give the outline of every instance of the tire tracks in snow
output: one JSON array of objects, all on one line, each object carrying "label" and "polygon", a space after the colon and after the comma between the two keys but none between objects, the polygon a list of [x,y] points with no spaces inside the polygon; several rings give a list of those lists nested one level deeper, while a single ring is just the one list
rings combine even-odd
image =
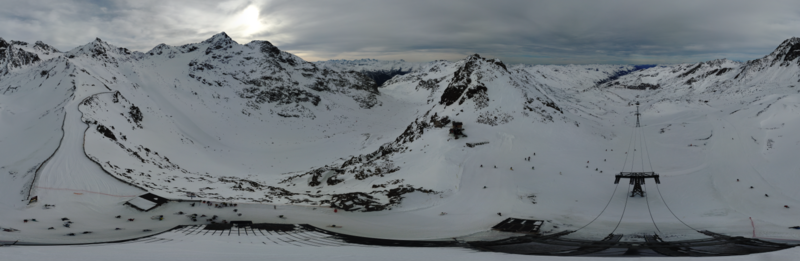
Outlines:
[{"label": "tire tracks in snow", "polygon": [[66,135],[64,128],[67,116],[67,112],[64,108],[63,113],[64,111],[64,118],[62,121],[61,129],[62,133],[58,146],[50,156],[38,166],[34,174],[34,176],[30,186],[28,189],[28,193],[25,199],[29,201],[33,190],[36,186],[35,187],[37,177],[40,175],[40,171],[42,167],[44,167],[47,163],[58,151],[60,149],[63,142],[64,138]]},{"label": "tire tracks in snow", "polygon": [[[85,157],[91,161],[98,165],[98,166],[103,172],[116,179],[124,183],[137,188],[145,192],[149,192],[149,190],[142,188],[142,187],[122,179],[111,173],[104,168],[100,162],[96,161],[91,157],[88,154],[85,147],[86,145],[86,134],[91,126],[87,122],[82,122],[87,125],[86,129],[84,130],[83,137],[83,143],[82,150],[84,153]],[[112,94],[117,92],[99,92],[101,93],[96,93],[88,96],[82,100],[76,106],[76,110],[81,113],[81,118],[83,118],[83,112],[81,111],[79,106],[85,102],[86,100],[97,96],[103,94]]]}]

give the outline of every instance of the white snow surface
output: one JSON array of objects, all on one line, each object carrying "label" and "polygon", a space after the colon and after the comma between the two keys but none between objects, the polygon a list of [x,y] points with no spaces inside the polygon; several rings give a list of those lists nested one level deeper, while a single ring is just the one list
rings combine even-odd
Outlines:
[{"label": "white snow surface", "polygon": [[[796,161],[800,146],[800,61],[794,53],[798,38],[789,39],[767,57],[745,63],[721,60],[695,64],[667,65],[634,72],[604,84],[596,84],[627,65],[511,66],[473,54],[461,61],[437,61],[418,65],[412,73],[394,77],[377,90],[365,76],[342,68],[328,69],[277,49],[265,40],[239,45],[222,32],[203,42],[181,46],[159,45],[147,53],[131,52],[98,40],[64,53],[28,47],[5,47],[38,55],[38,62],[5,55],[0,75],[0,228],[15,228],[18,232],[0,232],[0,241],[36,243],[86,243],[130,239],[192,222],[183,217],[152,221],[151,216],[192,210],[184,203],[168,203],[144,214],[122,203],[147,192],[173,199],[195,199],[238,203],[240,218],[228,208],[203,207],[195,213],[218,215],[223,219],[273,223],[342,224],[341,233],[391,239],[465,239],[485,237],[489,228],[508,217],[546,220],[543,233],[580,229],[568,237],[586,239],[603,239],[622,220],[615,233],[634,236],[658,231],[666,241],[703,238],[673,216],[693,227],[730,235],[800,241],[800,232],[785,227],[800,225],[800,161]],[[199,256],[216,244],[247,261],[254,247],[283,259],[318,257],[346,258],[358,250],[363,259],[442,256],[448,259],[526,258],[456,249],[334,248],[301,252],[282,248],[192,239],[148,248],[149,254],[169,256],[170,249],[186,249]],[[627,183],[612,184],[616,172],[651,169],[661,175],[661,185],[646,182],[647,198],[627,198]],[[77,258],[85,248],[63,246],[40,252],[38,247],[0,248],[13,261],[27,256]],[[127,245],[102,245],[94,258],[143,251],[137,242]],[[467,137],[456,140],[440,122],[463,121]],[[730,259],[780,259],[798,254],[796,249]],[[635,129],[634,102],[640,102],[642,128]],[[94,233],[69,238],[63,234],[88,230]],[[63,227],[62,216],[73,220],[72,228]],[[27,204],[28,196],[38,196],[38,203]],[[470,149],[465,143],[490,142]],[[331,206],[353,210],[332,212]],[[650,157],[642,159],[643,148]],[[38,222],[21,222],[34,217]]]}]

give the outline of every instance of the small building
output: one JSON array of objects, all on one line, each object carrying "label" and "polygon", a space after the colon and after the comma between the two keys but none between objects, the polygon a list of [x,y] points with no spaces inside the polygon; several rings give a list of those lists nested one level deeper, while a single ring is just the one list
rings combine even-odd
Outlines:
[{"label": "small building", "polygon": [[516,218],[509,218],[491,228],[494,230],[506,232],[520,233],[531,234],[539,234],[541,227],[545,222],[542,220],[518,219]]},{"label": "small building", "polygon": [[449,133],[453,135],[455,139],[458,139],[460,135],[461,136],[466,137],[468,136],[463,133],[463,123],[461,122],[454,121],[453,123],[452,121],[452,126]]},{"label": "small building", "polygon": [[139,196],[124,203],[124,205],[129,205],[138,210],[146,212],[166,203],[170,201],[169,200],[151,193],[147,193]]}]

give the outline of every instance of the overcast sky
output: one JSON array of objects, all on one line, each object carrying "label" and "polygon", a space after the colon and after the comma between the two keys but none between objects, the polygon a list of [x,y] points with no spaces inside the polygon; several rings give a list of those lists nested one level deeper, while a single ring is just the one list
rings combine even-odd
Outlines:
[{"label": "overcast sky", "polygon": [[0,0],[0,37],[7,40],[42,41],[65,51],[90,42],[98,37],[114,45],[144,52],[159,44],[179,45],[201,41],[223,31],[242,44],[255,40],[268,40],[283,50],[296,54],[309,61],[365,58],[425,61],[440,59],[457,60],[473,53],[499,58],[508,63],[552,64],[623,63],[680,63],[725,58],[743,61],[762,57],[770,52],[785,39],[800,35],[800,4],[797,0],[785,1],[741,0],[706,1],[584,0],[525,1],[412,0],[392,1],[370,0],[359,1],[303,0],[248,0],[214,1],[124,0],[106,1],[94,0],[22,1]]}]

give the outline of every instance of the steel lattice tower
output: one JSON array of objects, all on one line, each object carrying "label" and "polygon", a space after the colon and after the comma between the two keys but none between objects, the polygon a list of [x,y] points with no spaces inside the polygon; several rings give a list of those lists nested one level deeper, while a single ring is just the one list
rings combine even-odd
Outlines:
[{"label": "steel lattice tower", "polygon": [[[654,172],[643,172],[622,172],[615,176],[615,184],[619,183],[620,179],[625,178],[630,179],[630,184],[634,185],[633,189],[631,193],[631,198],[638,194],[644,198],[644,192],[641,185],[645,183],[645,179],[649,178],[653,178],[657,184],[660,184],[659,175]],[[636,102],[637,110],[635,114],[636,116],[636,128],[640,128],[640,121],[639,102]]]}]

